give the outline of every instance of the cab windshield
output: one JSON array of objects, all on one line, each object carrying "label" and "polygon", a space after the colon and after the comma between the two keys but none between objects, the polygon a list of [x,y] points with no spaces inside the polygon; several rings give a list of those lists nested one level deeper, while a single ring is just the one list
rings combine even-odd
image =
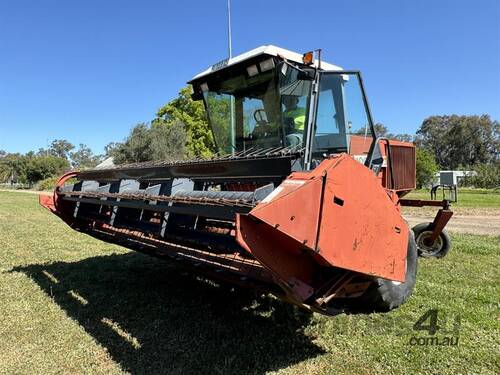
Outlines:
[{"label": "cab windshield", "polygon": [[304,139],[304,129],[307,123],[307,119],[311,81],[299,79],[298,70],[285,62],[274,67],[274,61],[270,59],[263,62],[249,65],[243,70],[233,71],[230,77],[218,77],[201,85],[209,119],[219,152],[227,154],[253,149],[257,150],[287,146],[301,147]]}]

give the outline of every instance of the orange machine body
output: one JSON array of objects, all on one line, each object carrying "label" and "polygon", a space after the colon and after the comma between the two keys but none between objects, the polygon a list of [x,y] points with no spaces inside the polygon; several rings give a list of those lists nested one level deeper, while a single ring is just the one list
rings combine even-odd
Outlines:
[{"label": "orange machine body", "polygon": [[313,171],[292,173],[287,179],[247,215],[239,215],[237,222],[237,241],[250,252],[282,282],[291,285],[297,285],[296,294],[308,296],[307,290],[313,289],[315,271],[317,267],[331,266],[401,282],[405,281],[406,259],[409,230],[399,211],[399,207],[392,197],[396,197],[381,186],[380,181],[371,171],[347,154],[325,160]]}]

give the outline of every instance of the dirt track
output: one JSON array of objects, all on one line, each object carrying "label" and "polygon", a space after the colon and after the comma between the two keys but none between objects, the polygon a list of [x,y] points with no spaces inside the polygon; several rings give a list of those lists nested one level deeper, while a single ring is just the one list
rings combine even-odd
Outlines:
[{"label": "dirt track", "polygon": [[[500,236],[500,212],[495,213],[493,211],[492,214],[468,215],[463,215],[457,214],[452,217],[446,227],[449,232],[466,233],[480,235],[489,235]],[[422,222],[430,222],[433,220],[433,216],[421,215],[412,214],[404,214],[411,227]]]}]

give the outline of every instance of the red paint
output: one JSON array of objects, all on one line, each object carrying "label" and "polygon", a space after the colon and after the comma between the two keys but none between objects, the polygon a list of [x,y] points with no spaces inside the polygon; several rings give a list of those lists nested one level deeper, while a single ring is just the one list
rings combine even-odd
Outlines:
[{"label": "red paint", "polygon": [[301,270],[302,276],[297,278],[304,282],[312,278],[313,267],[309,266],[309,259],[318,265],[323,264],[398,281],[405,281],[406,258],[409,230],[401,216],[397,204],[390,197],[372,172],[346,154],[335,158],[324,160],[314,171],[293,173],[278,188],[278,193],[255,207],[248,215],[251,219],[240,216],[237,227],[237,241],[246,248],[265,266],[271,268],[285,283],[295,272],[296,264],[289,264],[290,254],[300,254],[302,249],[314,255],[304,256],[304,251],[295,263],[307,265]]}]

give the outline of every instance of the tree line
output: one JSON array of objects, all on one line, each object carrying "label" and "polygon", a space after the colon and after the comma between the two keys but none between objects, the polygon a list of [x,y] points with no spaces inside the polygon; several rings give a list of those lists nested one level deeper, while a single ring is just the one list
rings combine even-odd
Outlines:
[{"label": "tree line", "polygon": [[[0,182],[13,181],[32,184],[36,182],[59,174],[70,168],[82,169],[93,167],[106,157],[113,157],[114,163],[118,164],[162,160],[180,160],[188,158],[208,158],[216,153],[212,132],[209,127],[203,103],[191,99],[192,90],[189,85],[181,89],[177,97],[158,109],[153,119],[148,123],[141,122],[134,126],[127,137],[121,142],[112,142],[106,145],[104,155],[94,155],[87,145],[80,144],[77,148],[65,140],[54,140],[48,148],[22,155],[18,154],[10,154],[0,151]],[[442,115],[427,117],[414,134],[393,134],[385,125],[378,123],[374,125],[377,136],[384,136],[390,139],[413,142],[417,145],[417,187],[427,187],[434,178],[434,174],[439,170],[473,170],[476,174],[469,179],[469,183],[481,187],[500,187],[500,123],[487,115],[475,116]]]},{"label": "tree line", "polygon": [[440,116],[431,116],[425,119],[414,135],[406,134],[393,134],[382,124],[375,124],[376,136],[384,136],[391,139],[413,142],[417,147],[417,187],[425,187],[432,183],[435,173],[439,170],[459,170],[472,172],[464,181],[464,183],[481,188],[495,188],[500,187],[500,123],[487,115],[477,116],[442,115]]},{"label": "tree line", "polygon": [[43,180],[55,177],[72,168],[77,169],[91,168],[95,166],[102,160],[103,156],[99,155],[94,155],[92,151],[88,146],[81,144],[77,147],[66,140],[59,139],[53,140],[48,148],[40,148],[37,152],[31,151],[25,154],[15,153],[10,153],[0,150],[0,182],[4,183],[19,184],[26,184],[30,186]]}]

